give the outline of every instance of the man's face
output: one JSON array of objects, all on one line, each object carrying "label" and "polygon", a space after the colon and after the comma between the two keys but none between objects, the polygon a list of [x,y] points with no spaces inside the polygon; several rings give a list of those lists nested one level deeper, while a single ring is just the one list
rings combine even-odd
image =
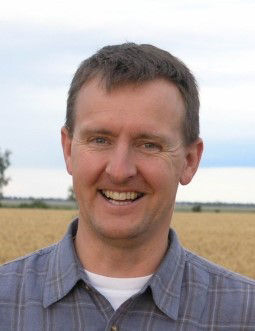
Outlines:
[{"label": "man's face", "polygon": [[201,142],[185,147],[183,143],[182,124],[184,113],[184,105],[181,94],[174,84],[162,79],[157,79],[137,86],[132,84],[118,87],[108,92],[100,85],[98,80],[94,79],[83,87],[78,94],[75,109],[75,121],[73,138],[69,137],[66,130],[62,128],[62,142],[68,171],[73,177],[73,185],[79,207],[81,227],[92,236],[106,240],[129,239],[133,238],[147,240],[156,236],[160,237],[163,232],[167,232],[174,206],[176,193],[179,182],[186,184],[190,181],[197,167],[202,149]]}]

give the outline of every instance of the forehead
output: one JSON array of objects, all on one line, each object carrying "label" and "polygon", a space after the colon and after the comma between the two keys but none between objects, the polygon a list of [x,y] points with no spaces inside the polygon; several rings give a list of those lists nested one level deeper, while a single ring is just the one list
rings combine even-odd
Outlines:
[{"label": "forehead", "polygon": [[120,123],[125,124],[132,123],[132,127],[141,126],[164,127],[171,126],[173,130],[175,127],[179,129],[184,115],[184,104],[182,96],[178,89],[174,84],[163,79],[157,79],[139,84],[127,84],[116,87],[108,91],[103,85],[99,79],[94,79],[80,89],[77,96],[75,108],[75,128],[85,124],[102,123],[113,126]]}]

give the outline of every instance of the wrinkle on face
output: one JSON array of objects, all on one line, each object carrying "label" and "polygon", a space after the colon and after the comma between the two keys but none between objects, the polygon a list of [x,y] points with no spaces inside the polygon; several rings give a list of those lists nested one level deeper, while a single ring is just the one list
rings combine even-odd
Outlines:
[{"label": "wrinkle on face", "polygon": [[[142,242],[145,237],[150,238],[149,242],[157,242],[156,238],[162,238],[162,234],[169,228],[169,222],[174,206],[176,191],[186,163],[185,157],[186,153],[181,127],[184,109],[183,100],[178,90],[173,84],[160,80],[156,80],[137,87],[123,86],[107,92],[91,84],[86,86],[79,93],[76,104],[76,117],[72,141],[71,164],[75,192],[80,208],[81,221],[85,230],[96,240],[101,240],[102,236],[109,239],[120,239],[136,237]],[[141,199],[136,201],[130,208],[124,212],[122,207],[113,207],[100,193],[101,189],[116,191],[135,191],[145,193]]]}]

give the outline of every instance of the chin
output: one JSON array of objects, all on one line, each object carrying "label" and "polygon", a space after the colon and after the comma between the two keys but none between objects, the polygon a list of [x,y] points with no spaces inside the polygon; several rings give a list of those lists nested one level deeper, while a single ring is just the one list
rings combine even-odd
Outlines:
[{"label": "chin", "polygon": [[132,224],[132,226],[127,226],[123,226],[111,224],[107,223],[109,224],[106,226],[99,226],[99,224],[95,224],[93,225],[94,231],[97,237],[100,238],[105,241],[122,241],[123,243],[127,240],[128,242],[132,241],[131,242],[139,240],[143,237],[146,230],[142,228],[140,224]]}]

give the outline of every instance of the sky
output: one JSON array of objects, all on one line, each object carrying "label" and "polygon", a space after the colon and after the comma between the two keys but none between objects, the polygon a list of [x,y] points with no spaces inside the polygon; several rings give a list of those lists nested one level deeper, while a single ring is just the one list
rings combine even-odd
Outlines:
[{"label": "sky", "polygon": [[[0,148],[12,150],[10,173],[12,180],[6,190],[6,194],[25,196],[28,189],[40,196],[66,196],[65,188],[71,181],[65,172],[60,140],[60,129],[64,122],[67,92],[73,75],[80,62],[105,45],[129,41],[153,44],[170,52],[184,61],[195,75],[199,84],[201,104],[201,135],[205,143],[205,150],[201,165],[203,174],[214,169],[214,177],[222,183],[227,175],[223,176],[216,170],[221,168],[239,170],[241,174],[237,177],[245,192],[244,172],[251,171],[248,182],[254,181],[255,153],[255,100],[254,96],[255,76],[255,0],[181,0],[146,0],[122,2],[113,0],[96,2],[88,1],[11,1],[1,3],[0,20],[0,88],[1,92],[0,125]],[[40,178],[44,178],[45,187],[38,192]],[[57,172],[61,183],[53,185]],[[230,190],[231,179],[224,184]],[[208,199],[218,199],[215,195]],[[245,198],[240,196],[235,201]]]}]

